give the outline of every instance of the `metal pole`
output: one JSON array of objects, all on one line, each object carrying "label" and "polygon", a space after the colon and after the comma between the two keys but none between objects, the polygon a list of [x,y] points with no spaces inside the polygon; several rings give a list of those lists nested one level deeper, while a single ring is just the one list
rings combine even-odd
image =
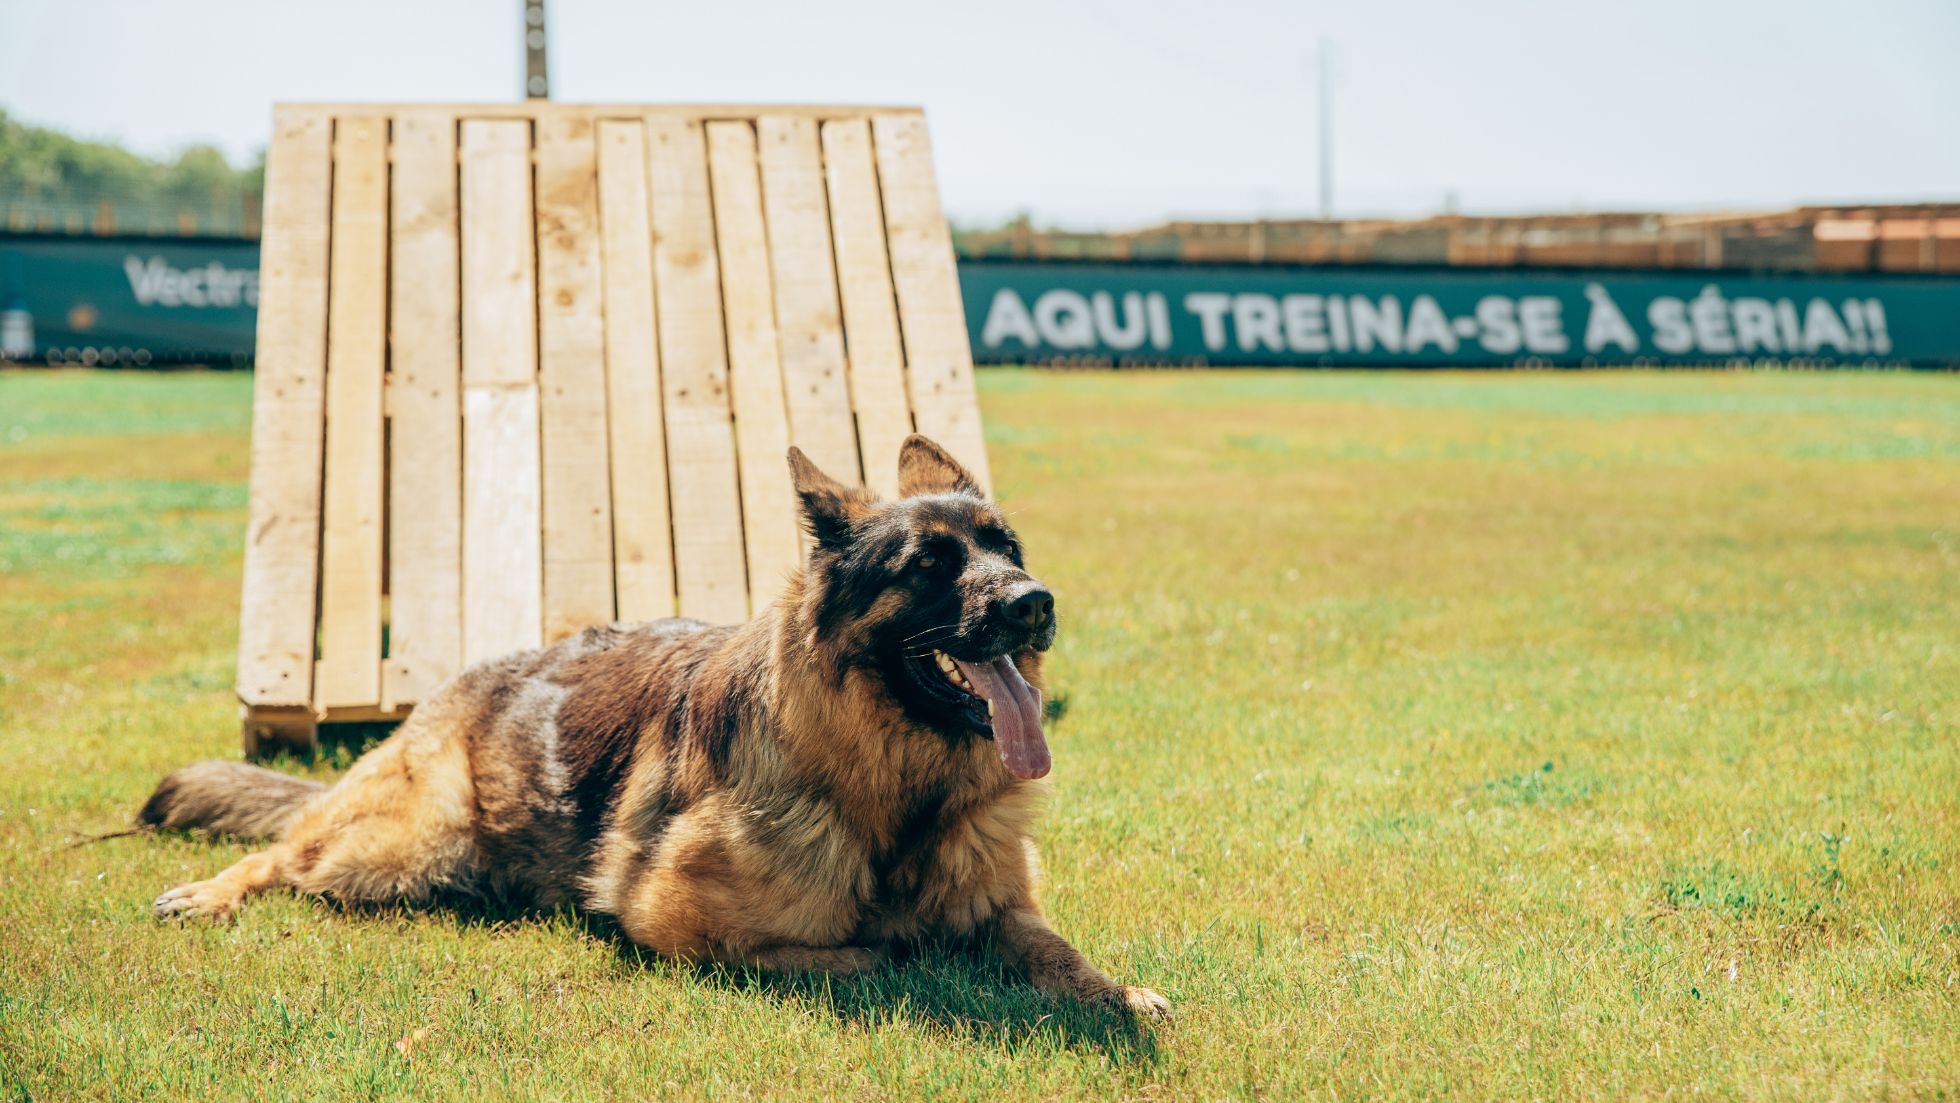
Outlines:
[{"label": "metal pole", "polygon": [[547,45],[544,0],[521,0],[523,11],[523,29],[525,49],[525,96],[532,99],[545,99],[549,97],[549,86],[546,49]]},{"label": "metal pole", "polygon": [[1319,110],[1318,149],[1319,191],[1319,213],[1323,221],[1332,220],[1333,192],[1332,138],[1332,108],[1331,103],[1333,44],[1330,38],[1322,37],[1319,42],[1318,84]]}]

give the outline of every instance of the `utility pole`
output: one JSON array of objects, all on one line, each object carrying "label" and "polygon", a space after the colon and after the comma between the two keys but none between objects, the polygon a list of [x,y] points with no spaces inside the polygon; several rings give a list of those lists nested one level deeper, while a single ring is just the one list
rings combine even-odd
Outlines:
[{"label": "utility pole", "polygon": [[1334,45],[1330,38],[1324,36],[1319,40],[1318,63],[1318,97],[1319,115],[1318,138],[1319,205],[1320,218],[1324,221],[1332,220],[1333,196],[1332,110],[1332,76]]},{"label": "utility pole", "polygon": [[525,96],[531,99],[546,99],[549,95],[547,59],[547,45],[544,0],[521,0],[523,11],[523,28],[525,51]]}]

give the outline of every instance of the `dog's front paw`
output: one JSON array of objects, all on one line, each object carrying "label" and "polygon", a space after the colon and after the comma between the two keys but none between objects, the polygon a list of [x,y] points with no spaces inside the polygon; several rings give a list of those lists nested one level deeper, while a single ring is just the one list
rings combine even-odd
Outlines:
[{"label": "dog's front paw", "polygon": [[1099,994],[1092,1002],[1097,1005],[1107,1007],[1137,1018],[1164,1020],[1170,1017],[1171,1012],[1169,1003],[1164,997],[1152,990],[1137,986],[1117,985]]},{"label": "dog's front paw", "polygon": [[237,891],[213,879],[185,884],[172,889],[159,896],[153,903],[154,916],[159,919],[189,919],[196,918],[219,921],[231,918],[243,899]]}]

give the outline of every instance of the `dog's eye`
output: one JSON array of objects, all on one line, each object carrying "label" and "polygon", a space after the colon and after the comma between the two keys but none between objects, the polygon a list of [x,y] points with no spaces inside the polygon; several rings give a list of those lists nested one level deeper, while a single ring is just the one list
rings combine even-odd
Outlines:
[{"label": "dog's eye", "polygon": [[913,561],[913,566],[920,571],[930,571],[936,568],[939,562],[936,556],[926,554],[918,557]]}]

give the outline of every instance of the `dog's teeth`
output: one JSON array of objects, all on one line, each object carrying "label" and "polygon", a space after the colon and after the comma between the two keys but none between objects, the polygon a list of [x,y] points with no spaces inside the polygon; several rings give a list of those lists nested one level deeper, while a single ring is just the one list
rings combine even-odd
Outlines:
[{"label": "dog's teeth", "polygon": [[945,672],[952,673],[955,668],[952,660],[943,652],[936,652],[934,653],[938,666]]},{"label": "dog's teeth", "polygon": [[991,718],[994,714],[994,703],[990,700],[986,700],[986,709],[987,715]]}]

